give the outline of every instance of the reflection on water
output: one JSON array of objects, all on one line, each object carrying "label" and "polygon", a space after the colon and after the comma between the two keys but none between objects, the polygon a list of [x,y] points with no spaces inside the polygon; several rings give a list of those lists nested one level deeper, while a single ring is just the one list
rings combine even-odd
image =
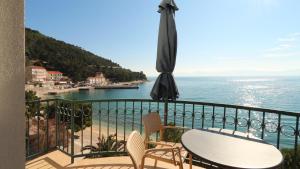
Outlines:
[{"label": "reflection on water", "polygon": [[[300,77],[273,77],[267,78],[247,77],[178,77],[176,80],[180,94],[179,100],[204,101],[209,102],[232,104],[250,106],[292,111],[300,112]],[[150,98],[149,94],[152,88],[155,78],[149,78],[150,81],[140,85],[140,89],[110,90],[97,90],[85,91],[62,94],[60,97],[71,99],[101,99],[124,98]]]},{"label": "reflection on water", "polygon": [[[244,78],[238,77],[199,77],[195,78],[185,77],[180,78],[176,78],[176,80],[180,94],[179,100],[185,100],[209,102],[229,104],[283,110],[287,111],[300,112],[300,78],[294,77],[259,78],[255,77]],[[83,91],[63,94],[58,97],[70,99],[78,99],[82,100],[91,99],[103,99],[136,98],[150,98],[149,94],[152,88],[155,79],[150,77],[150,81],[140,85],[140,89],[110,90],[99,90]],[[273,114],[266,114],[266,126],[270,132],[265,132],[265,139],[273,143],[276,143],[277,134],[276,130],[277,128],[278,116]],[[262,112],[251,112],[251,119],[256,119],[252,121],[252,127],[250,131],[257,136],[260,137],[261,133],[260,127],[262,122]],[[247,125],[248,111],[244,111],[240,110],[238,114],[242,117],[239,121],[241,126]],[[287,146],[293,145],[293,137],[289,137],[281,136],[281,140],[282,145]],[[282,116],[282,124],[295,126],[295,120]],[[216,108],[216,118],[219,117],[216,121],[222,119],[222,115],[223,109],[217,110]],[[293,131],[290,127],[285,127],[283,130],[292,135]],[[210,113],[212,112],[209,107],[204,110],[208,113],[206,117],[211,117]],[[182,119],[177,117],[178,124],[182,124]],[[234,113],[234,110],[227,110],[229,115]],[[196,118],[195,122],[196,128],[199,123]],[[228,117],[228,120],[233,122],[234,119]],[[190,125],[188,120],[185,125]],[[201,112],[201,106],[197,111]],[[205,119],[210,123],[211,119]],[[185,107],[187,110],[192,108]]]}]

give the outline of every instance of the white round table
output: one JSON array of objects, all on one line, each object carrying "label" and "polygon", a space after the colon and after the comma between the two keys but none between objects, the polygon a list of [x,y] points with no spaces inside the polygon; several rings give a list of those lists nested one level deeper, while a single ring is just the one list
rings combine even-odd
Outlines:
[{"label": "white round table", "polygon": [[204,161],[208,162],[213,165],[223,168],[246,169],[246,168],[259,169],[267,169],[280,168],[281,164],[283,161],[283,157],[280,151],[272,145],[266,143],[260,140],[251,139],[243,137],[236,136],[203,129],[193,129],[188,131],[182,135],[181,142],[183,146],[188,152]]}]

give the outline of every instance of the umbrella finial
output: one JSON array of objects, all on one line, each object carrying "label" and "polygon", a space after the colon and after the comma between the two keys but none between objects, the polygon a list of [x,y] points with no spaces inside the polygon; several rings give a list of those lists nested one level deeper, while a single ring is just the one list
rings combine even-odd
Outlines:
[{"label": "umbrella finial", "polygon": [[163,10],[169,7],[170,9],[171,7],[174,11],[179,10],[174,0],[162,0],[159,6],[159,10],[158,11],[159,13]]}]

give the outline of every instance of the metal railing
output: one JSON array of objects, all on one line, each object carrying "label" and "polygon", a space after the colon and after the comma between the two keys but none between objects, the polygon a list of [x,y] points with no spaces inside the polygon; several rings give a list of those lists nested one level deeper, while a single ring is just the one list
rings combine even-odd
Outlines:
[{"label": "metal railing", "polygon": [[249,132],[265,141],[274,145],[278,148],[293,148],[295,156],[297,155],[297,149],[300,135],[299,130],[299,123],[300,113],[275,110],[251,107],[223,104],[189,101],[178,101],[162,102],[144,99],[121,99],[76,101],[59,99],[27,102],[26,121],[26,157],[29,159],[41,154],[46,153],[52,149],[58,149],[70,156],[72,163],[75,157],[90,156],[100,156],[119,155],[126,154],[125,145],[127,137],[132,130],[137,130],[143,133],[142,116],[150,112],[159,112],[165,124],[170,124],[190,128],[221,128],[234,130],[244,132]]}]

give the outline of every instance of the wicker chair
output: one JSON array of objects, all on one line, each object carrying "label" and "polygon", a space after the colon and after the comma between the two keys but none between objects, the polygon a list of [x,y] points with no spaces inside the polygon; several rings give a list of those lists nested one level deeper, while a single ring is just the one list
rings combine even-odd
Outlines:
[{"label": "wicker chair", "polygon": [[[153,152],[147,156],[151,156],[151,158],[155,159],[155,167],[157,164],[157,160],[162,161],[174,164],[175,166],[179,164],[179,168],[182,168],[183,164],[182,164],[188,154],[188,152],[184,149],[180,143],[176,143],[163,141],[163,134],[165,129],[179,129],[183,130],[188,128],[169,126],[163,126],[161,123],[161,119],[158,113],[153,112],[143,116],[144,129],[145,133],[145,148],[149,147],[149,145],[155,145],[155,149],[173,148],[175,153],[172,154],[171,152],[159,151]],[[150,141],[150,136],[155,133],[158,133],[156,132],[160,132],[160,139],[157,141]],[[192,166],[191,159],[191,155],[190,158],[190,169]]]},{"label": "wicker chair", "polygon": [[[179,150],[180,149],[168,148],[162,148],[156,149],[158,148],[148,149],[146,151],[144,144],[144,140],[140,133],[136,131],[133,131],[129,136],[127,140],[126,147],[126,149],[133,163],[134,167],[134,169],[144,169],[145,158],[153,158],[152,154],[158,152],[169,152],[173,154],[174,157]],[[182,163],[178,165],[180,169],[183,169]]]}]

